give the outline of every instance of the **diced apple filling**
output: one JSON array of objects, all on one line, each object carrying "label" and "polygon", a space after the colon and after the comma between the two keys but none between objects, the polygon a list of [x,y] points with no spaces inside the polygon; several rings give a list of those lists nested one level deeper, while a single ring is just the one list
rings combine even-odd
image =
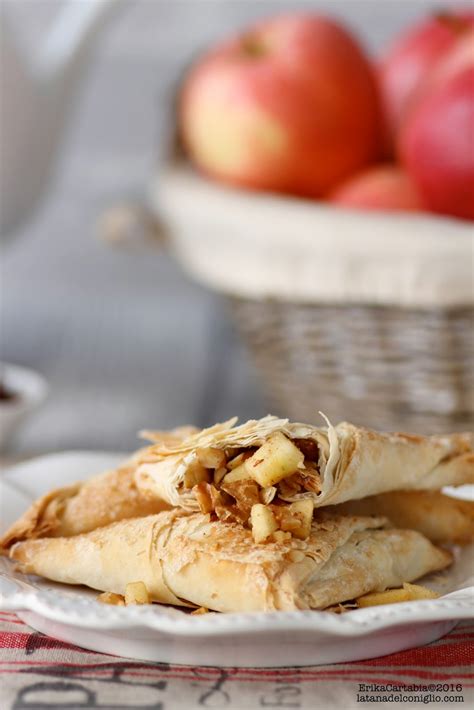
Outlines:
[{"label": "diced apple filling", "polygon": [[379,592],[372,592],[360,597],[356,601],[357,605],[362,608],[366,607],[412,601],[438,598],[440,595],[423,586],[408,583],[404,583],[402,588],[394,588]]},{"label": "diced apple filling", "polygon": [[147,588],[143,582],[139,581],[126,584],[125,593],[125,605],[138,604],[149,604],[150,600]]},{"label": "diced apple filling", "polygon": [[220,449],[212,447],[203,448],[197,449],[196,453],[199,463],[203,466],[207,468],[217,469],[225,465],[226,461],[225,452]]},{"label": "diced apple filling", "polygon": [[[318,448],[315,441],[301,439],[294,442],[281,432],[275,432],[259,447],[238,448],[222,450],[216,447],[201,448],[196,451],[196,459],[188,467],[184,477],[183,488],[192,490],[202,512],[215,514],[218,518],[227,522],[238,522],[252,527],[254,539],[261,541],[269,539],[282,540],[290,536],[305,539],[310,533],[314,503],[306,498],[290,504],[284,500],[306,491],[318,494],[320,487],[320,479],[317,467]],[[272,533],[281,533],[277,537]]]},{"label": "diced apple filling", "polygon": [[252,534],[253,538],[256,543],[261,543],[268,539],[272,534],[278,530],[278,525],[272,511],[266,506],[262,504],[255,504],[252,508],[250,517],[252,529]]},{"label": "diced apple filling", "polygon": [[240,480],[246,477],[252,478],[263,487],[272,486],[304,466],[304,455],[293,442],[280,432],[274,432],[253,455],[232,471],[233,480]]},{"label": "diced apple filling", "polygon": [[306,539],[310,533],[314,506],[311,500],[304,499],[287,506],[282,506],[272,505],[266,506],[261,504],[257,504],[252,507],[251,514],[252,533],[255,542],[261,542],[267,540],[273,533],[273,541],[282,541],[280,537],[276,537],[276,531],[291,534],[289,535],[301,539]]},{"label": "diced apple filling", "polygon": [[199,506],[202,513],[207,514],[213,512],[215,508],[214,502],[212,497],[213,487],[208,485],[206,481],[202,481],[192,488]]},{"label": "diced apple filling", "polygon": [[309,499],[301,499],[303,500],[296,501],[290,504],[289,509],[290,513],[299,521],[299,527],[291,534],[300,539],[306,539],[310,534],[314,508],[314,502]]},{"label": "diced apple filling", "polygon": [[239,466],[247,459],[252,455],[253,451],[248,451],[242,452],[229,460],[227,464],[227,468],[231,471]]},{"label": "diced apple filling", "polygon": [[244,463],[243,463],[238,466],[229,472],[225,477],[226,482],[231,483],[248,479],[252,479],[252,478]]},{"label": "diced apple filling", "polygon": [[210,474],[207,468],[206,468],[197,460],[189,465],[185,473],[184,480],[184,487],[187,489],[191,489],[195,486],[204,481],[208,482],[210,478]]}]

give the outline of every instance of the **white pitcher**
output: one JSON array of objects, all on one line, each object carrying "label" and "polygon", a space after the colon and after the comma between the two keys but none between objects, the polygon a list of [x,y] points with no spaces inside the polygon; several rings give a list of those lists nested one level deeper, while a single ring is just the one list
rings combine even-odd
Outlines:
[{"label": "white pitcher", "polygon": [[84,69],[92,47],[100,31],[115,10],[123,4],[123,0],[64,0],[36,56],[25,57],[16,43],[5,5],[1,5],[0,120],[0,236],[8,236],[28,219],[39,202],[49,184],[54,163],[78,81]]}]

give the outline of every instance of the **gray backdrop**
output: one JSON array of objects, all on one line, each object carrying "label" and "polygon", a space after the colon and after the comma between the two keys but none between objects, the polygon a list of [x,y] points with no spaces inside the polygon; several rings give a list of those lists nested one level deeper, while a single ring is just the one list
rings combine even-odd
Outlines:
[{"label": "gray backdrop", "polygon": [[[2,268],[2,359],[34,368],[45,374],[52,390],[45,405],[30,419],[13,444],[13,452],[28,453],[72,448],[129,449],[136,447],[135,432],[143,426],[162,428],[188,422],[203,425],[236,414],[244,418],[266,414],[266,405],[247,355],[226,317],[225,308],[219,297],[188,281],[173,262],[158,250],[119,251],[99,241],[95,229],[97,218],[106,207],[123,198],[143,196],[151,174],[163,155],[166,125],[173,88],[184,66],[196,51],[223,34],[261,16],[278,11],[301,8],[321,10],[342,18],[374,53],[384,49],[390,37],[437,2],[375,0],[362,2],[289,2],[230,0],[132,0],[107,28],[78,97],[54,184],[42,209],[4,253]],[[34,48],[59,3],[42,0],[2,0],[28,50]]]}]

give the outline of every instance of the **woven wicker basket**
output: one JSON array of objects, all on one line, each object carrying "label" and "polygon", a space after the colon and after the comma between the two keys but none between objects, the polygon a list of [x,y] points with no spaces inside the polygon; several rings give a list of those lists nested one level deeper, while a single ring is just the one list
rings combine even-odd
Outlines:
[{"label": "woven wicker basket", "polygon": [[474,348],[474,310],[469,308],[449,310],[435,309],[412,310],[378,306],[321,306],[232,298],[231,309],[239,328],[250,348],[276,411],[299,421],[313,421],[318,408],[335,421],[343,415],[345,419],[380,429],[436,433],[473,428],[474,381],[472,355]]},{"label": "woven wicker basket", "polygon": [[227,295],[233,317],[251,351],[266,389],[272,412],[298,420],[314,422],[320,409],[334,421],[344,419],[380,429],[437,432],[473,428],[474,414],[474,374],[473,235],[467,223],[428,216],[393,216],[344,212],[305,201],[252,194],[218,187],[199,177],[181,164],[159,176],[152,191],[152,208],[169,227],[169,247],[190,274],[207,285]]}]

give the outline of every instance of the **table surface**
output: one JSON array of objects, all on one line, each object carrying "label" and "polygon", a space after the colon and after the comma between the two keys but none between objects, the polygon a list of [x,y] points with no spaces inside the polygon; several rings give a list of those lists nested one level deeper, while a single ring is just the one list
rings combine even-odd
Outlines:
[{"label": "table surface", "polygon": [[[406,651],[367,661],[301,668],[273,669],[242,669],[182,666],[132,661],[87,651],[48,637],[27,627],[13,614],[0,611],[0,671],[2,675],[0,702],[2,708],[37,710],[47,708],[108,708],[112,710],[150,708],[173,710],[200,708],[226,708],[238,710],[266,707],[323,709],[374,707],[373,701],[365,705],[357,697],[363,694],[389,696],[386,701],[376,702],[376,707],[394,707],[393,694],[441,696],[441,702],[454,704],[454,696],[463,697],[462,706],[467,708],[474,699],[473,645],[474,637],[474,622],[462,622],[446,637],[425,647]],[[360,690],[360,684],[376,684],[394,688],[384,693],[380,690]],[[413,707],[413,702],[406,701],[399,706]]]},{"label": "table surface", "polygon": [[[150,177],[166,150],[166,132],[175,84],[190,58],[208,43],[258,17],[295,7],[290,0],[251,2],[138,0],[125,6],[104,33],[73,110],[56,176],[44,207],[5,250],[2,273],[2,359],[39,370],[50,382],[50,395],[45,405],[26,424],[10,452],[25,454],[79,448],[128,451],[137,447],[135,432],[142,428],[165,428],[188,422],[203,426],[236,414],[244,418],[263,416],[268,410],[249,358],[232,327],[219,297],[190,282],[168,256],[157,249],[114,250],[99,240],[94,230],[99,215],[109,206],[125,198],[143,198]],[[393,35],[416,16],[439,4],[436,0],[382,3],[361,0],[347,1],[300,2],[301,7],[340,16],[374,50],[382,50]],[[8,11],[29,53],[37,46],[59,3],[44,0],[40,3],[4,0],[2,7]]]}]

